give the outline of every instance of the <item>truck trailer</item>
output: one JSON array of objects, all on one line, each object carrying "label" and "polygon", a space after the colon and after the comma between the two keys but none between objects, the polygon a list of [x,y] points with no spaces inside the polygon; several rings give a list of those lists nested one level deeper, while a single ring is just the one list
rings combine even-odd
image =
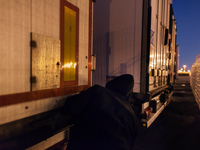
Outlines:
[{"label": "truck trailer", "polygon": [[142,122],[142,126],[149,127],[170,101],[170,97],[172,94],[174,79],[176,71],[175,69],[176,63],[176,36],[177,34],[176,23],[172,5],[172,0],[102,0],[96,2],[94,5],[94,31],[93,52],[96,57],[96,70],[92,76],[92,83],[95,84],[105,85],[107,81],[111,80],[117,76],[124,74],[131,74],[134,78],[134,90],[133,90],[135,102],[134,103],[139,111],[138,112]]},{"label": "truck trailer", "polygon": [[91,64],[92,39],[93,5],[93,0],[5,0],[0,0],[0,91],[0,150],[19,149],[43,150],[62,149],[66,144],[68,140],[68,135],[71,124],[68,117],[62,115],[60,108],[62,107],[66,97],[87,89],[91,86],[92,77]]},{"label": "truck trailer", "polygon": [[65,100],[68,96],[76,94],[91,87],[91,85],[98,84],[105,86],[106,82],[122,74],[132,74],[135,81],[132,104],[141,120],[144,127],[149,127],[152,123],[165,107],[169,103],[176,71],[174,67],[176,63],[176,23],[172,5],[172,0],[76,0],[25,0],[21,1],[7,0],[8,1],[0,0],[0,11],[3,15],[0,18],[0,40],[0,71],[1,69],[0,82],[0,150],[11,149],[60,149],[67,145],[69,130],[72,125],[69,116],[63,116],[61,108]]}]

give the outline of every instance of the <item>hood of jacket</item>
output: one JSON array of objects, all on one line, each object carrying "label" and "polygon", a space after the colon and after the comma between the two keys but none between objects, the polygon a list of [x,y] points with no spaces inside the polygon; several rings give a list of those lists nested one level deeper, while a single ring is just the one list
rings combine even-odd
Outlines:
[{"label": "hood of jacket", "polygon": [[124,97],[129,103],[132,96],[133,89],[134,83],[134,79],[132,75],[128,74],[124,74],[124,75],[119,76],[108,82],[107,81],[106,88],[110,90],[114,93],[123,97]]}]

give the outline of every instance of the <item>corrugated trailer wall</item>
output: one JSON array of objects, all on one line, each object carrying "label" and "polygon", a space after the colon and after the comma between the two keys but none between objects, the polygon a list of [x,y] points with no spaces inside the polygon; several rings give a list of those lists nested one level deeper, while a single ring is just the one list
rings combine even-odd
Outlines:
[{"label": "corrugated trailer wall", "polygon": [[107,78],[106,75],[108,74],[108,70],[107,63],[109,46],[109,42],[107,42],[109,38],[109,32],[110,6],[111,0],[101,0],[94,3],[94,20],[93,24],[94,28],[93,29],[93,53],[96,54],[96,69],[92,76],[92,83],[94,84],[98,84],[104,86],[106,82]]},{"label": "corrugated trailer wall", "polygon": [[172,95],[172,88],[173,80],[175,60],[176,24],[174,17],[172,5],[172,0],[112,0],[102,0],[96,2],[94,6],[94,53],[97,57],[97,61],[96,72],[93,73],[93,84],[98,84],[105,86],[106,82],[122,74],[132,74],[134,77],[134,96],[141,100],[142,106],[138,106],[141,110],[141,114],[147,115],[142,119],[144,123],[143,126],[149,127],[156,118],[170,101],[170,98],[165,98]]},{"label": "corrugated trailer wall", "polygon": [[171,69],[170,76],[170,82],[173,83],[175,82],[175,78],[177,70],[176,71],[176,67],[175,67],[177,62],[176,61],[176,52],[177,54],[176,46],[176,42],[177,32],[176,23],[174,15],[173,16],[172,21],[173,19],[172,28],[172,32],[171,36],[172,36],[170,52],[171,52],[171,62],[170,66],[171,64],[170,68],[171,66],[170,71]]},{"label": "corrugated trailer wall", "polygon": [[[63,105],[63,99],[70,95],[81,91],[91,86],[91,60],[92,38],[92,0],[18,0],[0,0],[0,73],[0,149],[3,149],[3,141],[17,135],[23,134],[28,131],[34,129],[35,125],[31,126],[29,125],[40,117],[47,117],[49,111],[53,111]],[[77,72],[78,80],[76,85],[70,85],[60,84],[63,82],[61,77],[62,69],[69,65],[63,64],[62,61],[63,54],[61,53],[63,41],[61,34],[65,33],[62,27],[62,17],[65,14],[61,11],[63,7],[68,7],[73,10],[75,9],[77,21],[76,36],[76,46],[78,50],[76,60],[78,61],[77,66]],[[63,132],[52,139],[48,141],[41,141],[39,147],[35,147],[35,149],[45,149],[66,137],[65,132]],[[38,84],[38,86],[34,86],[34,84]]]},{"label": "corrugated trailer wall", "polygon": [[[96,72],[93,73],[93,84],[99,84],[104,86],[107,81],[121,74],[129,73],[134,76],[135,82],[134,92],[146,92],[155,90],[164,87],[170,83],[173,83],[174,69],[175,42],[176,36],[176,28],[171,6],[173,0],[160,0],[144,1],[138,0],[124,1],[117,0],[113,1],[96,1],[94,8],[94,52],[97,56],[97,66]],[[146,17],[146,13],[150,18],[150,22],[144,22]],[[169,32],[171,21],[172,23],[172,28],[173,32]],[[148,9],[147,3],[149,3],[151,10],[147,13]],[[149,79],[146,80],[145,74],[149,74]],[[146,72],[145,66],[150,71]],[[147,31],[147,29],[150,25],[150,31]],[[149,51],[148,44],[151,46]],[[151,37],[147,37],[149,33]],[[168,82],[168,77],[171,80]],[[149,84],[149,87],[145,87]]]},{"label": "corrugated trailer wall", "polygon": [[[1,62],[0,67],[1,71],[0,82],[1,91],[0,89],[0,95],[4,95],[9,94],[26,92],[30,91],[30,68],[32,64],[31,60],[30,47],[30,33],[36,34],[54,39],[60,40],[60,0],[41,1],[39,0],[22,0],[18,1],[10,0],[7,1],[1,0],[1,21],[0,28],[1,32],[0,36],[1,42],[1,53],[0,57]],[[77,0],[67,0],[71,3],[78,7],[80,11],[79,30],[79,57],[79,66],[79,72],[78,85],[86,85],[88,82],[88,72],[86,66],[88,66],[88,58],[87,60],[89,45],[88,47],[89,40],[88,42],[89,36],[88,32],[89,21],[84,21],[89,19],[89,0],[77,2]],[[42,39],[42,37],[38,37],[38,41]],[[60,85],[57,86],[60,87]]]},{"label": "corrugated trailer wall", "polygon": [[[169,47],[172,38],[172,36],[174,41],[174,35],[169,34],[170,14],[170,4],[172,4],[172,0],[152,0],[151,3],[152,11],[151,20],[152,18],[151,25],[151,35],[150,52],[149,73],[149,91],[159,88],[168,84],[167,81],[168,75],[171,69],[169,68],[169,64],[173,64],[175,62],[170,62],[171,60],[170,56]],[[173,51],[171,55],[174,55]]]},{"label": "corrugated trailer wall", "polygon": [[30,90],[30,48],[29,44],[30,42],[31,22],[30,13],[31,5],[30,0],[22,0],[18,1],[10,0],[4,1],[6,0],[0,0],[0,16],[1,20],[0,25],[0,32],[1,30],[0,39],[0,68],[1,72],[0,79],[0,95],[9,94],[13,93],[26,92]]},{"label": "corrugated trailer wall", "polygon": [[[93,84],[99,84],[105,86],[106,82],[111,79],[122,74],[126,74],[126,73],[134,75],[135,84],[134,82],[134,92],[140,92],[140,79],[141,57],[141,49],[142,27],[142,19],[143,1],[135,0],[123,0],[125,1],[118,0],[112,1],[106,0],[102,0],[96,2],[94,6],[94,43],[93,48],[94,46],[94,52],[97,56],[97,66],[96,72],[93,73]],[[100,11],[100,8],[105,9]]]}]

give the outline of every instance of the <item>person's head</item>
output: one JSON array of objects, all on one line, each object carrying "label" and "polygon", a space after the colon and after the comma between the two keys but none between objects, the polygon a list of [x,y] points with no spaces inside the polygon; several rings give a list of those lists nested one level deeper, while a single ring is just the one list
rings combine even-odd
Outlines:
[{"label": "person's head", "polygon": [[124,74],[124,75],[119,76],[108,82],[107,81],[106,88],[107,88],[115,93],[120,95],[122,96],[129,102],[132,95],[134,83],[134,79],[132,75],[128,74]]}]

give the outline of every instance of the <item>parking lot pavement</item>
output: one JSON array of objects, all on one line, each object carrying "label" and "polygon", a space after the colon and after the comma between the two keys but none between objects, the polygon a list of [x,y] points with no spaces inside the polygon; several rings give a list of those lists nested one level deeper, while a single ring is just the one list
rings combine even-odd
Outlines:
[{"label": "parking lot pavement", "polygon": [[141,127],[139,129],[138,135],[135,142],[134,146],[134,150],[200,150],[200,113],[199,108],[192,93],[189,83],[176,83],[174,86],[174,94],[172,95],[172,99],[170,103],[155,121],[150,127],[146,129]]}]

